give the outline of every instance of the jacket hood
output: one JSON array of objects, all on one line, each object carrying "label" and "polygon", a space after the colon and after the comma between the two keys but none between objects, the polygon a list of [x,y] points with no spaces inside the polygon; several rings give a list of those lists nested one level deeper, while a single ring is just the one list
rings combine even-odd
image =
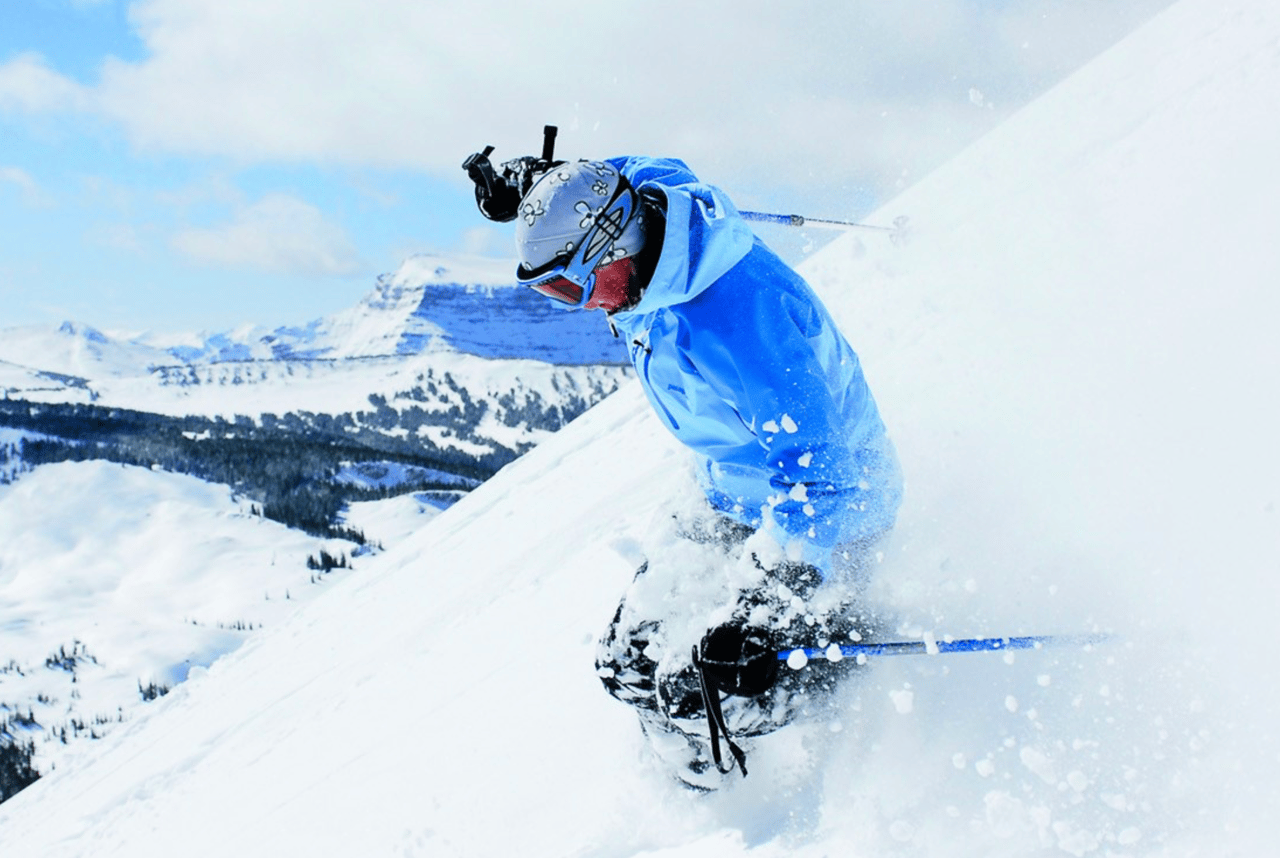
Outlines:
[{"label": "jacket hood", "polygon": [[666,204],[666,221],[661,255],[639,304],[614,316],[645,315],[663,308],[691,300],[705,290],[741,261],[754,246],[755,236],[727,196],[716,187],[699,182],[682,162],[672,159],[628,158],[615,162],[638,191],[661,194]]}]

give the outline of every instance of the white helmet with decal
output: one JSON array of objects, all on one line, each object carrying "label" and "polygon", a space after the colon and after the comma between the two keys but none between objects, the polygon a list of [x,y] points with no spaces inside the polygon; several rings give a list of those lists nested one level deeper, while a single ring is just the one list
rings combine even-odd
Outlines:
[{"label": "white helmet with decal", "polygon": [[555,266],[566,266],[573,262],[587,270],[575,272],[584,277],[595,268],[638,253],[644,242],[643,218],[638,196],[624,177],[611,165],[599,160],[560,164],[543,175],[522,199],[517,212],[516,241],[520,262],[518,277],[524,282]]}]

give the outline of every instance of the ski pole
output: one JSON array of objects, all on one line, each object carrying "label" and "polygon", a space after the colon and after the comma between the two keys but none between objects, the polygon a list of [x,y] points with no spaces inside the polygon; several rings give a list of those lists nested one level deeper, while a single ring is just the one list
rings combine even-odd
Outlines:
[{"label": "ski pole", "polygon": [[1100,633],[1081,635],[1047,635],[966,639],[934,642],[916,641],[902,641],[830,646],[826,648],[804,648],[784,649],[778,652],[777,659],[784,661],[795,659],[823,659],[835,661],[862,656],[929,654],[1014,650],[1069,646],[1087,647],[1114,639],[1113,635]]},{"label": "ski pole", "polygon": [[905,215],[895,218],[892,226],[883,226],[850,221],[818,218],[811,218],[796,214],[789,215],[750,211],[740,211],[739,213],[745,220],[800,227],[807,224],[846,229],[861,229],[888,233],[895,241],[904,236],[908,219]]}]

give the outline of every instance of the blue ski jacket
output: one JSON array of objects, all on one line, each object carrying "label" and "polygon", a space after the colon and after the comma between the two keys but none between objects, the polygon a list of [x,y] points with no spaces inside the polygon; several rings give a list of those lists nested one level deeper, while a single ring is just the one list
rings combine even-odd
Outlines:
[{"label": "blue ski jacket", "polygon": [[722,191],[700,182],[683,162],[672,159],[625,157],[610,160],[639,192],[662,196],[666,212],[664,242],[654,273],[638,304],[610,316],[616,331],[630,344],[630,356],[649,400],[665,426],[696,454],[699,479],[713,508],[738,521],[773,533],[792,560],[811,563],[829,575],[835,550],[879,535],[892,526],[901,498],[902,482],[897,460],[856,355],[808,284],[757,238]]}]

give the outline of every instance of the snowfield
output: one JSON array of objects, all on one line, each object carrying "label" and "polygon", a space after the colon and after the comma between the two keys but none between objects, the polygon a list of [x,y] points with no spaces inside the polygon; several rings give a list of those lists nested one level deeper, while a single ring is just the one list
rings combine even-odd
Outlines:
[{"label": "snowfield", "polygon": [[352,555],[357,546],[346,541],[318,539],[261,517],[251,502],[234,496],[229,489],[185,476],[102,462],[43,465],[0,491],[0,705],[37,721],[56,741],[37,743],[36,769],[43,772],[68,765],[84,750],[77,737],[108,734],[135,716],[144,687],[170,688],[243,643],[251,631],[275,625],[351,570],[340,568],[321,574],[307,565],[324,551],[337,558]]},{"label": "snowfield", "polygon": [[[839,715],[767,736],[752,749],[751,776],[710,797],[678,789],[649,759],[632,713],[603,693],[592,669],[595,645],[640,559],[661,549],[664,520],[693,490],[686,454],[659,426],[634,381],[420,528],[402,508],[387,525],[397,539],[274,624],[0,807],[0,852],[5,858],[198,855],[417,856],[678,856],[1270,856],[1280,838],[1280,744],[1275,725],[1280,654],[1270,645],[1280,574],[1280,354],[1275,152],[1280,151],[1280,8],[1271,0],[1182,0],[874,216],[877,223],[909,215],[912,237],[902,247],[851,234],[813,256],[804,269],[858,349],[907,474],[907,498],[871,590],[906,639],[1111,631],[1119,640],[1092,648],[872,659],[845,687]],[[190,563],[212,563],[219,546],[176,533]],[[72,531],[60,551],[116,541]],[[61,534],[60,504],[47,504],[49,541]],[[41,477],[44,469],[0,490],[0,503]],[[58,477],[86,480],[77,464]]]}]

